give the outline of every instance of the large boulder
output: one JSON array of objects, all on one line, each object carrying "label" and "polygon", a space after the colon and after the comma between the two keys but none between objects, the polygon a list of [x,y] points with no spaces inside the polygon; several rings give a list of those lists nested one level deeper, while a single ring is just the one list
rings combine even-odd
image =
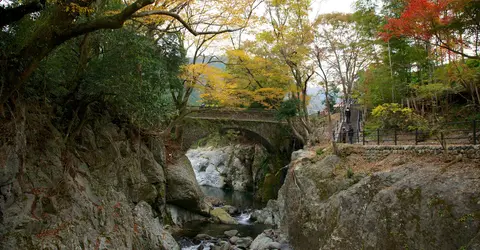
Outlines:
[{"label": "large boulder", "polygon": [[210,211],[210,215],[216,220],[221,223],[226,224],[237,224],[239,223],[224,210],[221,208],[216,208]]},{"label": "large boulder", "polygon": [[327,156],[321,159],[307,152],[298,152],[295,156],[286,181],[279,194],[281,206],[281,227],[284,232],[288,232],[290,241],[294,248],[298,250],[322,249],[480,249],[480,239],[477,234],[480,229],[479,213],[480,209],[480,171],[474,164],[462,163],[444,168],[438,166],[438,161],[430,163],[411,157],[408,163],[365,175],[353,173],[347,174],[346,164],[359,164],[361,156],[355,156],[353,163],[348,163],[348,158],[341,159],[335,156]]},{"label": "large boulder", "polygon": [[196,178],[199,184],[202,185],[223,188],[226,184],[225,176],[227,172],[227,167],[229,160],[229,151],[225,148],[218,149],[208,148],[198,148],[196,149],[191,149],[187,151],[186,155],[189,159],[194,169]]},{"label": "large boulder", "polygon": [[203,194],[195,177],[195,174],[189,160],[186,156],[181,156],[172,164],[167,165],[165,169],[167,185],[167,203],[173,204],[191,211],[200,211],[204,210],[203,201]]},{"label": "large boulder", "polygon": [[251,250],[265,250],[269,249],[269,245],[274,242],[273,239],[268,236],[264,233],[262,233],[255,238],[251,244],[250,247]]},{"label": "large boulder", "polygon": [[253,212],[251,216],[251,220],[256,221],[254,222],[270,225],[274,225],[278,226],[280,225],[281,215],[279,209],[279,207],[276,200],[269,200],[266,207],[260,210],[257,210]]},{"label": "large boulder", "polygon": [[140,239],[142,242],[142,246],[148,249],[180,250],[180,247],[170,233],[165,230],[161,224],[158,217],[154,217],[152,210],[149,204],[143,201],[135,207],[133,211],[134,215],[134,219],[137,226],[133,229],[140,235]]},{"label": "large boulder", "polygon": [[167,205],[166,208],[167,211],[170,216],[170,218],[175,225],[180,226],[184,225],[186,222],[195,221],[206,221],[208,218],[199,214],[185,209],[174,205]]},{"label": "large boulder", "polygon": [[[68,146],[64,144],[64,138],[50,125],[51,117],[38,114],[29,116],[26,128],[15,127],[20,137],[14,140],[20,145],[0,146],[0,235],[0,249],[179,249],[178,245],[162,224],[167,220],[164,209],[166,183],[163,169],[152,152],[140,138],[138,131],[116,125],[105,115],[99,120],[92,121],[88,120],[77,138]],[[157,159],[165,152],[161,150],[157,154]],[[0,137],[4,136],[3,127],[0,132]],[[22,150],[14,150],[21,146]]]}]

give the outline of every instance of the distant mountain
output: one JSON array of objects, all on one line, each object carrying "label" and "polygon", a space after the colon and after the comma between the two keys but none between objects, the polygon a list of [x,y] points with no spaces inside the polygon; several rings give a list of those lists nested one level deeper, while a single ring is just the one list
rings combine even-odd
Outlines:
[{"label": "distant mountain", "polygon": [[317,113],[318,111],[322,111],[325,107],[323,103],[324,99],[324,91],[322,87],[318,86],[310,86],[312,87],[307,87],[307,93],[311,98],[309,104],[307,108],[309,114]]},{"label": "distant mountain", "polygon": [[[223,63],[221,62],[227,62],[227,58],[225,57],[208,56],[204,58],[206,59],[201,58],[197,59],[197,63],[202,63],[203,61],[207,62],[210,60],[215,61],[209,64],[212,66],[224,70],[226,67],[227,66]],[[189,65],[193,63],[193,58],[188,58]]]}]

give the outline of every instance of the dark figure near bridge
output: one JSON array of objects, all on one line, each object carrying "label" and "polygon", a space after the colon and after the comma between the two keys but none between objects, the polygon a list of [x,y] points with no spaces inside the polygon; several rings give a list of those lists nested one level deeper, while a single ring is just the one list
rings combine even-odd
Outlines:
[{"label": "dark figure near bridge", "polygon": [[345,128],[345,127],[342,128],[341,137],[342,143],[346,143],[346,140],[347,132]]},{"label": "dark figure near bridge", "polygon": [[351,125],[348,131],[348,136],[350,145],[351,144],[353,144],[353,141],[354,131],[352,126]]},{"label": "dark figure near bridge", "polygon": [[346,121],[349,125],[350,123],[350,119],[351,113],[350,108],[347,107],[345,111]]}]

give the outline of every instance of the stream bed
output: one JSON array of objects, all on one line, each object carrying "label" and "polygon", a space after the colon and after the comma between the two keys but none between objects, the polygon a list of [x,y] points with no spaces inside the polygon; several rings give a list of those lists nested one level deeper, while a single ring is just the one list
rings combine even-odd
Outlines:
[{"label": "stream bed", "polygon": [[[254,209],[261,209],[266,205],[254,201],[252,193],[242,192],[231,190],[225,190],[218,188],[206,186],[201,186],[203,192],[207,196],[213,197],[223,201],[227,205],[233,206],[237,208],[239,212],[238,215],[232,216],[239,224],[221,224],[202,221],[193,221],[184,224],[181,231],[175,237],[181,247],[182,250],[194,250],[198,249],[209,250],[213,244],[214,241],[221,239],[228,240],[224,233],[225,231],[234,230],[238,230],[238,237],[250,237],[253,239],[260,234],[266,229],[272,226],[261,224],[250,222],[250,216]],[[210,240],[194,238],[198,235],[206,235],[214,237]]]}]

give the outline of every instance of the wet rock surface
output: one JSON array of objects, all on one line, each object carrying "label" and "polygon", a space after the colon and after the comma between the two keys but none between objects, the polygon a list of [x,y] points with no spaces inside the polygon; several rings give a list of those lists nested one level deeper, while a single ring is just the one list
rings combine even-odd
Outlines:
[{"label": "wet rock surface", "polygon": [[[204,234],[200,234],[196,236],[189,246],[182,248],[183,249],[212,249],[210,250],[219,249],[241,249],[262,250],[275,249],[288,250],[292,250],[291,246],[287,242],[285,235],[281,234],[279,230],[269,229],[265,230],[254,239],[251,237],[233,236],[229,238],[224,237],[220,237],[216,238],[209,235]],[[227,230],[224,234],[225,237],[228,233],[229,234]]]}]

